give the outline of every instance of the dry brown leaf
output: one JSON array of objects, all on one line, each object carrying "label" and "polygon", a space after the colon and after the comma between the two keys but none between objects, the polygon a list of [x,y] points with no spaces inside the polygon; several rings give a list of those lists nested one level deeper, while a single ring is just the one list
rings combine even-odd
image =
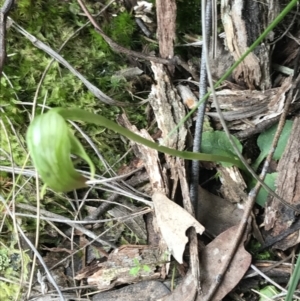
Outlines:
[{"label": "dry brown leaf", "polygon": [[[227,255],[232,247],[232,242],[236,234],[238,226],[235,226],[230,228],[218,236],[200,252],[201,285],[202,289],[202,294],[199,295],[197,300],[201,300],[207,293],[212,286],[217,284],[216,278],[219,274],[221,267],[226,259]],[[242,242],[237,250],[234,257],[231,262],[222,282],[221,283],[219,288],[211,301],[219,301],[225,296],[237,285],[248,269],[251,263],[251,256],[244,248],[244,242]]]},{"label": "dry brown leaf", "polygon": [[163,193],[155,192],[152,197],[154,205],[158,225],[160,229],[162,235],[171,253],[174,257],[179,263],[183,263],[183,253],[188,239],[185,233],[188,228],[194,227],[197,233],[202,234],[205,229],[196,219],[181,207],[166,197]]},{"label": "dry brown leaf", "polygon": [[238,224],[241,219],[243,214],[243,210],[238,208],[236,205],[216,195],[212,194],[199,186],[199,203],[201,199],[201,206],[199,206],[197,214],[196,214],[199,221],[211,235],[217,236],[229,228]]}]

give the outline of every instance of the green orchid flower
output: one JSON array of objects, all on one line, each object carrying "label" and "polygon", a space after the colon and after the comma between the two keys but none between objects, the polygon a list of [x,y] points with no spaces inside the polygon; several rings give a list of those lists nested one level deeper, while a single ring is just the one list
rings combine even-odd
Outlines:
[{"label": "green orchid flower", "polygon": [[37,116],[30,125],[27,132],[26,139],[32,160],[41,178],[46,185],[57,192],[67,192],[76,189],[88,186],[85,184],[88,179],[75,170],[73,163],[71,159],[71,154],[77,155],[86,161],[90,167],[92,178],[94,177],[95,171],[95,167],[77,138],[71,132],[64,118],[54,110],[52,110],[42,115]]},{"label": "green orchid flower", "polygon": [[93,179],[96,169],[80,143],[71,132],[65,120],[77,120],[98,125],[114,131],[137,143],[144,145],[163,153],[189,160],[196,160],[220,162],[227,162],[244,169],[243,165],[238,158],[219,155],[181,151],[163,146],[146,139],[102,116],[98,115],[78,109],[73,109],[55,108],[46,113],[35,118],[29,127],[27,134],[27,141],[29,150],[34,164],[40,176],[47,186],[58,192],[66,192],[75,189],[85,187],[87,179],[75,170],[71,158],[71,153],[75,154],[82,158],[89,164]]}]

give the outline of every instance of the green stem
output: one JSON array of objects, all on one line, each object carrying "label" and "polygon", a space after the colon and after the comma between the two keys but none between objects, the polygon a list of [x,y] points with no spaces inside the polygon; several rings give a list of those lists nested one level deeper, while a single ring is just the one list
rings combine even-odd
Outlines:
[{"label": "green stem", "polygon": [[109,120],[102,116],[98,115],[79,109],[71,109],[57,108],[52,110],[54,110],[64,118],[72,120],[79,120],[84,122],[91,123],[107,128],[120,134],[124,136],[133,141],[151,148],[163,153],[188,160],[210,161],[213,162],[225,162],[230,163],[240,168],[245,170],[244,166],[239,159],[230,157],[210,154],[200,153],[196,153],[185,151],[181,151],[166,147],[153,142],[142,137],[121,126],[114,122]]},{"label": "green stem", "polygon": [[293,300],[293,296],[299,282],[300,278],[300,254],[298,254],[298,257],[296,265],[290,280],[290,282],[287,295],[285,301],[291,301]]}]

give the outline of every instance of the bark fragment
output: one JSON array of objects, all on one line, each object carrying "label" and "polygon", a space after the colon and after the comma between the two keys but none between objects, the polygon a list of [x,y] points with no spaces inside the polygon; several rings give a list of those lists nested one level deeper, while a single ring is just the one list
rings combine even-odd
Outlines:
[{"label": "bark fragment", "polygon": [[[236,61],[246,52],[249,47],[258,37],[262,33],[262,29],[273,20],[270,14],[266,16],[264,5],[256,1],[246,0],[225,0],[221,2],[221,8],[222,20],[226,36],[226,45]],[[233,74],[235,80],[239,83],[243,83],[249,88],[253,90],[257,87],[263,90],[271,88],[270,67],[270,48],[266,43],[261,43],[254,52],[249,54],[241,64],[236,69]],[[277,3],[273,3],[273,8]]]},{"label": "bark fragment", "polygon": [[[299,152],[300,146],[300,118],[296,118],[294,122],[291,134],[283,155],[278,165],[277,169],[279,173],[276,183],[276,193],[283,198],[289,203],[297,208],[300,208],[300,188],[299,184],[300,180],[300,156]],[[265,223],[266,230],[270,230],[266,239],[266,243],[274,237],[283,233],[288,230],[298,219],[294,211],[290,208],[277,201],[273,197],[269,197],[266,208]],[[296,231],[285,239],[275,244],[274,248],[285,250],[293,246],[299,242],[299,232]]]}]

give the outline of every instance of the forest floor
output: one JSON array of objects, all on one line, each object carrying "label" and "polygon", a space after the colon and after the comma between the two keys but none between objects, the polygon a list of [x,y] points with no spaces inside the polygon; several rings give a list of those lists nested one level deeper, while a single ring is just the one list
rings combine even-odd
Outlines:
[{"label": "forest floor", "polygon": [[[121,300],[217,300],[297,300],[300,295],[295,290],[299,281],[300,263],[296,263],[299,250],[300,208],[298,172],[300,139],[299,98],[299,52],[300,30],[298,5],[287,9],[282,21],[262,38],[263,33],[288,4],[269,1],[267,10],[263,3],[234,0],[231,4],[207,2],[205,30],[201,30],[201,0],[113,1],[51,1],[9,0],[0,3],[14,5],[0,12],[0,67],[3,71],[0,84],[0,222],[0,300]],[[26,132],[34,117],[56,107],[84,110],[104,117],[158,145],[179,151],[175,157],[165,148],[154,149],[122,136],[107,126],[99,126],[80,121],[70,123],[71,131],[79,140],[95,167],[96,173],[89,186],[63,193],[49,187],[43,192],[43,180],[37,174],[27,146]],[[49,175],[64,182],[64,163],[57,161],[50,149],[58,139],[54,137],[46,142],[52,162]],[[92,176],[88,163],[72,153],[72,160],[77,170],[88,179]],[[206,98],[203,119],[197,105],[205,94]],[[245,57],[240,58],[260,36],[257,47]],[[207,36],[207,57],[203,53],[205,33]],[[199,153],[192,164],[192,151]],[[203,129],[202,137],[197,134],[199,128]],[[58,169],[56,176],[50,173]]]}]

